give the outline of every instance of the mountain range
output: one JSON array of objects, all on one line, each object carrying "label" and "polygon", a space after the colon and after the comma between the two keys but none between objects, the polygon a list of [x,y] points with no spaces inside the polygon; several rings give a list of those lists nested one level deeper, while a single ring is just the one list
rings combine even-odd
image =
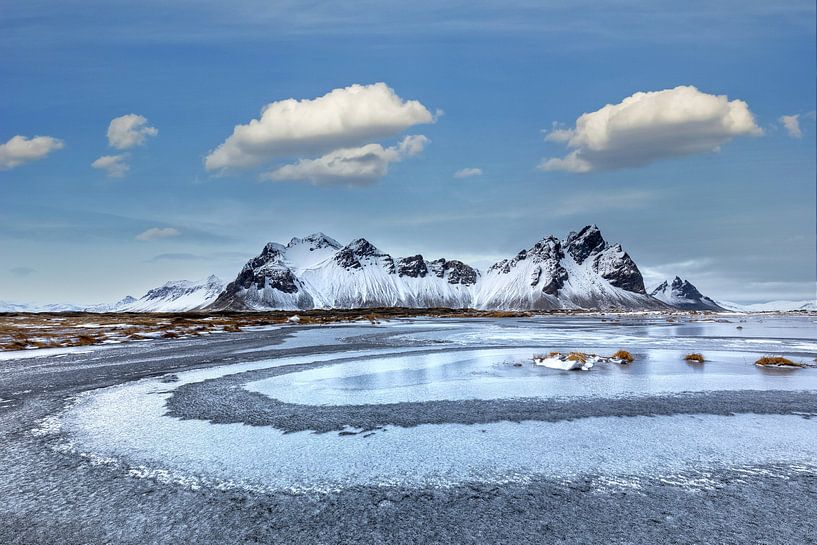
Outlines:
[{"label": "mountain range", "polygon": [[74,305],[46,305],[39,307],[0,302],[0,312],[47,312],[70,311],[103,312],[177,312],[195,310],[296,310],[342,308],[399,307],[423,308],[438,307],[490,310],[544,310],[569,309],[632,310],[667,309],[724,311],[815,310],[815,302],[783,302],[745,306],[718,302],[704,295],[690,282],[679,277],[663,282],[648,294],[638,266],[621,245],[607,242],[597,226],[589,225],[563,239],[547,236],[511,257],[493,264],[484,273],[458,260],[442,258],[430,260],[420,254],[395,258],[361,237],[345,245],[322,233],[292,239],[285,245],[273,242],[267,243],[259,254],[247,262],[232,282],[226,283],[214,275],[200,281],[173,281],[152,289],[138,299],[129,296],[115,303],[82,307]]},{"label": "mountain range", "polygon": [[[285,245],[272,242],[266,245],[258,256],[251,259],[208,308],[219,310],[242,310],[387,307],[439,307],[493,310],[613,309],[629,310],[666,309],[671,305],[646,292],[642,276],[636,264],[620,245],[608,243],[596,225],[590,225],[561,239],[549,235],[510,258],[501,260],[482,272],[460,261],[446,258],[428,259],[420,254],[396,258],[361,238],[344,245],[322,233],[292,239]],[[720,309],[702,298],[697,306],[691,301],[686,301],[685,309]]]}]

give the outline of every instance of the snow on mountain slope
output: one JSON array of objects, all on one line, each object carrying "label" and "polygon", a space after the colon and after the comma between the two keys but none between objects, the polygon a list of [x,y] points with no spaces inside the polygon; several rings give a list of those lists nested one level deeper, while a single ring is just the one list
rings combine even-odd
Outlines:
[{"label": "snow on mountain slope", "polygon": [[54,304],[38,305],[22,303],[16,303],[4,301],[0,301],[0,312],[15,313],[19,312],[34,313],[61,312],[80,312],[84,310],[84,307],[71,304]]},{"label": "snow on mountain slope", "polygon": [[625,309],[661,308],[665,306],[648,296],[645,291],[641,274],[636,265],[620,245],[608,245],[597,226],[591,225],[571,234],[563,241],[549,235],[529,249],[520,251],[513,259],[503,260],[491,266],[478,287],[473,306],[482,309],[573,309],[578,308]]},{"label": "snow on mountain slope", "polygon": [[670,282],[664,281],[651,292],[651,295],[671,307],[683,310],[710,310],[717,311],[726,309],[710,298],[702,295],[698,289],[688,281],[677,276]]},{"label": "snow on mountain slope", "polygon": [[343,247],[335,241],[320,232],[301,239],[294,238],[285,246],[270,242],[259,256],[249,261],[236,278],[213,304],[213,308],[258,309],[360,308],[382,306],[400,306],[417,307],[444,306],[458,308],[467,307],[471,300],[470,287],[475,283],[478,273],[461,262],[441,260],[429,262],[419,255],[396,260],[364,239],[358,239]]},{"label": "snow on mountain slope", "polygon": [[127,296],[122,299],[112,304],[104,303],[83,308],[85,312],[103,313],[116,312],[122,312],[132,305],[137,302],[137,299],[131,296]]},{"label": "snow on mountain slope", "polygon": [[224,289],[224,283],[217,277],[212,275],[201,281],[192,281],[182,280],[168,282],[162,286],[149,290],[144,296],[121,307],[118,311],[139,312],[179,312],[200,309],[212,303]]},{"label": "snow on mountain slope", "polygon": [[723,301],[718,301],[718,305],[728,310],[738,312],[777,312],[808,311],[813,312],[817,311],[817,302],[814,300],[791,301],[783,300],[764,303],[750,304],[740,304]]},{"label": "snow on mountain slope", "polygon": [[543,239],[530,248],[492,266],[484,276],[475,269],[459,261],[442,259],[430,261],[419,255],[395,259],[362,238],[343,246],[321,233],[293,239],[285,246],[275,243],[268,243],[259,255],[249,261],[213,304],[213,309],[256,309],[359,308],[385,306],[503,309],[613,308],[627,309],[666,308],[664,304],[647,295],[639,269],[621,246],[607,244],[596,226],[588,226],[563,241],[551,236]]}]

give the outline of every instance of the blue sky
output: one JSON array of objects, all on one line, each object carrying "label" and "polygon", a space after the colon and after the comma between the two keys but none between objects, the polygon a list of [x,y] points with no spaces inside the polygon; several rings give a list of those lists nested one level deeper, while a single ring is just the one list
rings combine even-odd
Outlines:
[{"label": "blue sky", "polygon": [[[95,303],[137,294],[173,278],[201,278],[213,272],[229,280],[265,244],[321,230],[345,243],[361,235],[394,255],[458,258],[483,267],[552,233],[562,236],[589,223],[598,223],[608,240],[621,242],[643,269],[649,288],[665,276],[683,275],[712,297],[742,302],[815,297],[815,2],[480,2],[388,4],[379,2],[322,3],[153,1],[131,2],[78,0],[73,2],[5,1],[0,21],[0,73],[4,90],[0,108],[0,145],[18,137],[48,136],[60,142],[38,158],[22,161],[0,170],[0,301]],[[262,145],[257,164],[207,170],[204,159],[231,136],[234,127],[260,118],[264,106],[285,99],[311,100],[356,84],[366,86],[383,81],[399,101],[417,101],[435,120],[412,120],[393,130],[370,131],[361,141],[345,133],[333,149],[295,149],[284,155]],[[638,93],[668,90],[693,85],[703,99],[725,95],[731,112],[747,109],[753,121],[713,137],[710,125],[639,126],[599,152],[582,146],[576,119]],[[281,167],[374,143],[380,173],[362,178],[326,178],[314,163],[299,168],[303,178],[262,179]],[[112,146],[107,135],[112,119],[134,113],[158,132],[123,150]],[[565,157],[578,149],[590,172],[540,168],[544,159]],[[122,155],[130,170],[117,177],[91,164],[101,156]],[[400,152],[399,143],[412,134],[428,139],[417,153]],[[578,137],[572,142],[546,137],[554,125]],[[783,124],[780,116],[795,116],[800,135]],[[456,178],[455,171],[480,168],[481,175]],[[668,93],[673,108],[682,99]]]}]

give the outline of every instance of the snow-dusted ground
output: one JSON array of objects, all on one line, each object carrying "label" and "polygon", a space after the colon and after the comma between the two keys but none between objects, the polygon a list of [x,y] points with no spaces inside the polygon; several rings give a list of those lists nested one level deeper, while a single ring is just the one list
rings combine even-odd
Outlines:
[{"label": "snow-dusted ground", "polygon": [[[465,482],[521,482],[534,477],[570,479],[587,474],[601,474],[626,482],[646,477],[661,478],[705,469],[775,464],[817,467],[817,421],[798,414],[709,414],[703,404],[699,414],[581,417],[576,420],[424,424],[402,427],[388,425],[363,433],[357,428],[341,433],[285,432],[268,425],[215,424],[203,419],[168,417],[166,403],[181,387],[237,379],[240,387],[292,408],[360,406],[400,411],[403,403],[430,403],[442,401],[532,399],[536,404],[561,399],[580,399],[589,404],[633,396],[671,396],[682,392],[795,391],[817,392],[817,369],[773,371],[756,368],[752,363],[761,353],[776,353],[811,362],[817,352],[817,330],[809,318],[743,318],[744,322],[690,321],[678,324],[655,318],[620,318],[624,323],[584,318],[498,320],[435,320],[313,329],[287,328],[294,334],[277,347],[281,350],[315,348],[316,352],[178,373],[173,380],[149,379],[88,393],[55,423],[71,438],[69,448],[100,460],[123,460],[138,476],[170,475],[179,482],[289,491],[334,490],[353,485],[452,486]],[[632,365],[600,364],[587,372],[562,371],[533,366],[531,355],[552,350],[611,353],[621,347],[637,355]],[[694,367],[681,361],[684,352],[704,352],[708,363]],[[251,373],[278,368],[282,374],[257,381]],[[379,340],[369,348],[360,349],[361,337]],[[341,349],[344,339],[355,340],[348,350]]]}]

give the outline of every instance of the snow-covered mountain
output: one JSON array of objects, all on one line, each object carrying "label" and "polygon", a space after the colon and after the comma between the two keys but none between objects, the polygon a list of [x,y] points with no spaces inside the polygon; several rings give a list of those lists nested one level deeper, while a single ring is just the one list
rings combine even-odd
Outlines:
[{"label": "snow-covered mountain", "polygon": [[138,300],[131,296],[127,296],[122,299],[114,303],[104,303],[90,306],[83,309],[84,312],[105,313],[120,312],[125,311]]},{"label": "snow-covered mountain", "polygon": [[665,280],[651,292],[651,296],[661,301],[671,307],[683,310],[704,310],[721,311],[725,309],[712,299],[703,295],[692,283],[677,276],[670,282]]},{"label": "snow-covered mountain", "polygon": [[620,246],[607,243],[596,226],[587,226],[577,233],[571,233],[563,242],[550,235],[510,259],[503,260],[490,267],[485,275],[460,261],[443,259],[427,260],[420,254],[396,259],[380,250],[365,239],[358,239],[344,246],[322,233],[293,239],[286,245],[268,243],[258,256],[249,261],[213,304],[213,309],[274,309],[347,308],[386,306],[500,309],[618,308],[623,309],[665,308],[664,304],[646,294],[642,277],[635,263]]},{"label": "snow-covered mountain", "polygon": [[785,300],[773,301],[765,303],[749,304],[740,304],[723,301],[718,302],[719,305],[728,310],[738,312],[780,312],[803,311],[808,311],[812,312],[817,311],[817,301],[813,300],[789,301]]},{"label": "snow-covered mountain", "polygon": [[285,246],[275,243],[267,244],[259,256],[250,260],[214,303],[212,308],[251,309],[271,309],[348,308],[387,306],[424,307],[441,306],[456,308],[468,307],[473,298],[472,289],[478,277],[477,271],[459,261],[442,259],[427,261],[420,255],[396,259],[381,251],[364,239],[358,239],[344,246],[321,232],[302,238],[294,238]]},{"label": "snow-covered mountain", "polygon": [[[212,275],[204,280],[198,281],[181,280],[168,282],[162,286],[150,290],[143,296],[136,301],[131,296],[119,302],[115,311],[138,312],[177,312],[201,309],[212,303],[224,289],[224,283],[217,277]],[[98,312],[106,312],[106,310],[98,310]]]},{"label": "snow-covered mountain", "polygon": [[526,250],[521,250],[514,258],[502,260],[490,267],[475,290],[474,307],[484,309],[534,309],[541,310],[565,308],[635,309],[664,308],[664,305],[646,294],[642,276],[635,263],[619,244],[612,245],[605,241],[599,229],[594,224],[572,233],[563,241],[549,235]]},{"label": "snow-covered mountain", "polygon": [[30,313],[65,312],[81,312],[85,310],[85,307],[71,304],[59,304],[61,303],[39,305],[22,303],[17,303],[5,301],[0,301],[0,312],[9,313],[25,312]]}]

